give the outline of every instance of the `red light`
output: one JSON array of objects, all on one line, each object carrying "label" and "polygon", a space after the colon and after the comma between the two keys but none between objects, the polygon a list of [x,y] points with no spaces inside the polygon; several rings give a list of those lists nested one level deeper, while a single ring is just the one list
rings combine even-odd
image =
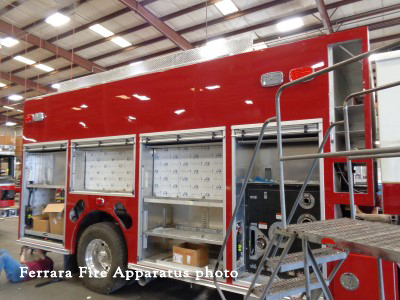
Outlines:
[{"label": "red light", "polygon": [[289,74],[289,80],[292,81],[293,81],[311,74],[313,73],[313,68],[311,67],[302,67],[300,68],[292,69]]},{"label": "red light", "polygon": [[104,198],[96,198],[95,202],[97,206],[104,206],[105,202]]},{"label": "red light", "polygon": [[24,121],[26,124],[33,123],[33,115],[31,114],[29,114],[25,116]]}]

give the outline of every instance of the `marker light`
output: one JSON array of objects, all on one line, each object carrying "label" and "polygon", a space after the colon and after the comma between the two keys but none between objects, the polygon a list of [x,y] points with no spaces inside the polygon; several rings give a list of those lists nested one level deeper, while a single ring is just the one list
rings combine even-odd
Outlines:
[{"label": "marker light", "polygon": [[292,69],[289,74],[289,80],[292,81],[293,81],[311,74],[313,74],[313,68],[311,67],[302,67],[300,68]]}]

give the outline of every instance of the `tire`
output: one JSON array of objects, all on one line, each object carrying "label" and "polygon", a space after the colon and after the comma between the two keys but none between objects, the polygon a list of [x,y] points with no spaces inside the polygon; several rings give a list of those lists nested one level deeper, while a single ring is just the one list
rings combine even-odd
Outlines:
[{"label": "tire", "polygon": [[[88,272],[82,275],[83,282],[86,287],[95,292],[103,294],[109,294],[122,287],[126,284],[126,280],[120,277],[112,278],[119,266],[124,274],[127,267],[127,251],[125,241],[122,233],[118,226],[110,222],[103,222],[91,225],[84,231],[79,240],[77,254],[77,258],[79,267],[85,267],[91,270],[108,271],[107,276],[103,278],[88,277]],[[95,255],[100,252],[102,255]]]}]

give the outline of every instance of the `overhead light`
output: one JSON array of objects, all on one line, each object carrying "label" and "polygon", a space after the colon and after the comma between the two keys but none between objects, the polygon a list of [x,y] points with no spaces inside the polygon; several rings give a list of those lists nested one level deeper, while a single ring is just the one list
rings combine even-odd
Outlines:
[{"label": "overhead light", "polygon": [[136,120],[136,117],[130,116],[128,116],[128,119],[131,120]]},{"label": "overhead light", "polygon": [[251,100],[245,100],[245,103],[249,105],[253,104],[253,101]]},{"label": "overhead light", "polygon": [[325,65],[323,61],[322,61],[320,62],[319,62],[313,65],[312,66],[313,69],[319,68],[324,66]]},{"label": "overhead light", "polygon": [[142,61],[138,61],[131,63],[128,65],[133,66],[138,65],[144,62]]},{"label": "overhead light", "polygon": [[17,109],[17,112],[23,112],[23,110]]},{"label": "overhead light", "polygon": [[88,28],[95,32],[104,37],[109,37],[113,35],[114,35],[114,33],[103,26],[99,24],[96,24],[91,26]]},{"label": "overhead light", "polygon": [[185,109],[178,109],[180,110],[176,110],[174,113],[178,115],[179,115],[185,112]]},{"label": "overhead light", "polygon": [[123,48],[133,45],[131,43],[124,39],[125,38],[119,37],[118,36],[113,38],[110,40],[119,46]]},{"label": "overhead light", "polygon": [[289,19],[277,23],[276,28],[277,26],[278,31],[283,32],[284,32],[296,29],[302,27],[304,24],[303,20],[301,18],[297,17]]},{"label": "overhead light", "polygon": [[6,87],[7,85],[3,83],[0,82],[0,88]]},{"label": "overhead light", "polygon": [[209,42],[204,46],[200,48],[200,54],[203,58],[208,59],[212,59],[221,56],[226,55],[228,52],[226,41],[224,38],[220,38],[222,39],[217,39]]},{"label": "overhead light", "polygon": [[88,105],[84,104],[83,104],[79,107],[84,108],[88,108]]},{"label": "overhead light", "polygon": [[14,126],[18,123],[9,121],[4,124],[7,126]]},{"label": "overhead light", "polygon": [[144,95],[133,94],[134,97],[140,100],[145,101],[152,99]]},{"label": "overhead light", "polygon": [[45,21],[49,24],[53,26],[58,27],[63,25],[70,21],[70,18],[67,16],[58,12],[56,13],[55,13],[46,18]]},{"label": "overhead light", "polygon": [[35,67],[42,70],[46,72],[49,72],[54,71],[54,68],[51,67],[43,64],[39,64],[35,65]]},{"label": "overhead light", "polygon": [[14,95],[10,95],[8,98],[9,100],[14,101],[18,101],[23,99],[24,98],[20,95],[12,94]]},{"label": "overhead light", "polygon": [[127,99],[131,99],[129,96],[125,95],[119,95],[115,96],[115,97],[127,100]]},{"label": "overhead light", "polygon": [[60,83],[55,83],[50,86],[54,89],[59,89],[60,87]]},{"label": "overhead light", "polygon": [[36,62],[32,60],[22,56],[18,55],[18,56],[13,57],[13,59],[29,65],[35,64]]},{"label": "overhead light", "polygon": [[231,1],[233,0],[222,0],[224,1],[217,2],[215,5],[220,11],[223,15],[227,15],[238,11],[239,10],[236,5]]},{"label": "overhead light", "polygon": [[11,37],[7,37],[2,39],[1,38],[0,44],[6,47],[12,47],[19,43],[19,41],[18,40]]},{"label": "overhead light", "polygon": [[3,108],[10,110],[14,110],[14,108],[9,106],[3,106]]},{"label": "overhead light", "polygon": [[206,86],[205,88],[209,90],[213,90],[218,89],[221,87],[218,85],[215,85],[211,86]]}]

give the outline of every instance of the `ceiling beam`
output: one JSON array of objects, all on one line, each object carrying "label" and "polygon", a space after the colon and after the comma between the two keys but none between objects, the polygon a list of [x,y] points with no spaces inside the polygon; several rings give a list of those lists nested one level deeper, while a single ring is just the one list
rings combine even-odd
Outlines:
[{"label": "ceiling beam", "polygon": [[40,38],[40,37],[33,35],[2,20],[0,20],[0,30],[8,35],[13,36],[17,38],[32,44],[55,54],[58,56],[77,64],[86,69],[90,71],[95,73],[104,71],[104,68],[88,60],[58,46]]},{"label": "ceiling beam", "polygon": [[167,25],[147,9],[136,0],[118,0],[124,4],[131,9],[136,12],[144,19],[169,39],[175,44],[183,50],[193,49],[193,45],[191,44],[185,39],[170,27]]},{"label": "ceiling beam", "polygon": [[4,79],[8,81],[13,82],[19,85],[45,93],[55,92],[56,90],[49,87],[44,86],[38,83],[31,80],[22,78],[11,74],[6,72],[0,71],[0,78]]},{"label": "ceiling beam", "polygon": [[331,22],[328,14],[327,9],[325,5],[324,0],[315,0],[321,19],[325,29],[327,30],[329,34],[333,34],[333,30]]},{"label": "ceiling beam", "polygon": [[0,10],[0,15],[2,15],[15,8],[27,1],[28,0],[18,0],[16,1],[15,1],[11,3],[10,3],[1,9]]},{"label": "ceiling beam", "polygon": [[400,39],[400,33],[396,34],[392,34],[394,35],[385,36],[376,38],[370,40],[370,43],[377,43],[389,41],[396,39]]}]

